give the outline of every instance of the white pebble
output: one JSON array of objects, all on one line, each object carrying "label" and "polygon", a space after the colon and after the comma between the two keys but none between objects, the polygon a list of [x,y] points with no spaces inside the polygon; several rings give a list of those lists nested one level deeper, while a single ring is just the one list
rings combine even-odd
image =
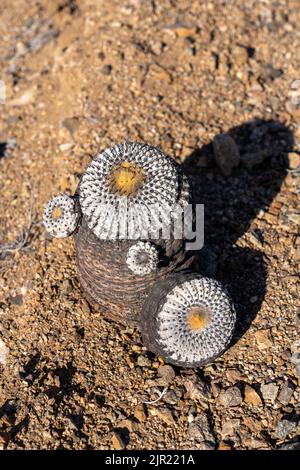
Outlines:
[{"label": "white pebble", "polygon": [[9,352],[8,348],[7,348],[4,343],[0,338],[0,364],[5,365]]}]

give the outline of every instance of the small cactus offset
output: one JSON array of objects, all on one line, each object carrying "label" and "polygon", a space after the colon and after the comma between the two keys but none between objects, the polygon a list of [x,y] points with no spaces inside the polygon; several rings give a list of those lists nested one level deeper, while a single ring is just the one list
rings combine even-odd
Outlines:
[{"label": "small cactus offset", "polygon": [[80,216],[80,212],[75,201],[75,199],[64,194],[62,194],[57,196],[50,200],[45,209],[44,214],[44,224],[46,229],[48,233],[54,237],[60,238],[64,238],[70,236],[77,228]]},{"label": "small cactus offset", "polygon": [[144,344],[151,351],[165,358],[167,362],[186,367],[199,367],[211,362],[224,352],[232,337],[236,318],[235,310],[228,294],[218,281],[188,272],[173,273],[162,281],[158,281],[152,289],[152,295],[147,298],[143,307],[140,324]]},{"label": "small cactus offset", "polygon": [[[139,327],[145,344],[148,349],[164,357],[167,362],[187,367],[197,367],[212,361],[225,350],[230,341],[235,321],[234,309],[227,294],[218,282],[188,271],[191,267],[195,253],[185,251],[185,239],[176,237],[171,227],[168,237],[152,237],[153,222],[164,231],[170,213],[177,217],[176,207],[184,208],[193,201],[190,185],[180,166],[159,149],[149,145],[136,142],[127,142],[104,151],[91,162],[82,177],[74,196],[60,195],[51,200],[45,209],[44,222],[46,230],[54,237],[74,236],[76,249],[78,274],[83,293],[91,303],[100,308],[106,317],[124,324]],[[149,209],[159,206],[159,212],[153,212],[154,218],[149,217]]]}]

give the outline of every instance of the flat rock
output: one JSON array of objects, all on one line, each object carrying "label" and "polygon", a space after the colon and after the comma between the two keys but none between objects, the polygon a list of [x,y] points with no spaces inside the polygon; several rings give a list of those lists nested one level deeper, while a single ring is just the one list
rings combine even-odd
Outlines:
[{"label": "flat rock", "polygon": [[213,145],[214,157],[217,164],[221,171],[225,176],[229,176],[232,172],[233,168],[237,167],[240,162],[240,157],[239,150],[233,138],[227,134],[220,134],[215,137],[213,141]]},{"label": "flat rock", "polygon": [[267,443],[263,440],[256,438],[252,436],[250,438],[250,436],[243,440],[243,445],[244,445],[246,449],[250,450],[259,449],[264,449],[268,448],[268,447]]},{"label": "flat rock", "polygon": [[276,427],[275,432],[275,437],[279,439],[284,439],[289,436],[288,435],[294,431],[297,425],[295,424],[297,423],[284,419],[280,421],[279,421]]},{"label": "flat rock", "polygon": [[112,436],[112,440],[111,441],[113,449],[118,450],[124,450],[126,446],[125,442],[124,441],[118,432],[114,432]]},{"label": "flat rock", "polygon": [[205,413],[197,415],[197,416],[193,422],[189,424],[187,434],[190,440],[195,440],[199,442],[208,442],[215,447],[216,442],[213,434],[211,425],[208,419],[208,417]]},{"label": "flat rock", "polygon": [[293,152],[291,152],[287,154],[288,166],[291,169],[295,169],[299,167],[300,165],[300,154]]},{"label": "flat rock", "polygon": [[279,450],[300,450],[300,438],[296,438],[284,443],[279,446],[278,447]]},{"label": "flat rock", "polygon": [[256,406],[258,406],[262,404],[262,402],[260,397],[254,388],[248,385],[245,386],[244,395],[244,401],[249,404]]},{"label": "flat rock", "polygon": [[263,398],[265,401],[269,401],[273,402],[275,401],[278,394],[279,387],[275,384],[273,383],[270,383],[266,384],[262,384],[260,388]]},{"label": "flat rock", "polygon": [[219,444],[218,449],[219,450],[232,450],[232,448],[227,442],[223,442],[223,441]]},{"label": "flat rock", "polygon": [[206,384],[204,382],[198,381],[196,382],[192,380],[187,380],[184,385],[189,396],[191,400],[201,401],[210,398],[211,394],[210,387]]},{"label": "flat rock", "polygon": [[168,385],[174,380],[176,375],[174,370],[172,366],[168,365],[162,365],[164,366],[160,366],[157,371],[159,378],[159,382],[163,385],[167,386]]},{"label": "flat rock", "polygon": [[134,411],[134,417],[140,422],[144,422],[147,418],[147,416],[145,410],[145,406],[142,404],[138,404],[140,405],[137,405]]},{"label": "flat rock", "polygon": [[269,330],[265,329],[263,330],[259,330],[254,333],[255,339],[257,343],[258,346],[262,349],[267,349],[271,347],[272,345],[269,334]]},{"label": "flat rock", "polygon": [[261,149],[256,151],[243,154],[241,157],[241,162],[243,166],[250,170],[254,167],[262,163],[268,158],[272,155],[270,149]]},{"label": "flat rock", "polygon": [[9,352],[9,351],[4,342],[0,339],[0,364],[5,365],[6,363]]},{"label": "flat rock", "polygon": [[293,394],[296,388],[294,384],[289,381],[286,381],[281,387],[277,398],[279,402],[283,404],[283,405],[287,405],[290,401]]},{"label": "flat rock", "polygon": [[233,407],[237,406],[241,404],[243,400],[241,393],[238,387],[234,386],[224,390],[223,389],[217,399],[219,403],[223,406],[227,408],[229,407]]},{"label": "flat rock", "polygon": [[225,439],[225,438],[234,436],[236,433],[237,429],[239,429],[241,423],[240,419],[234,418],[233,418],[225,421],[222,427],[221,434],[222,438]]},{"label": "flat rock", "polygon": [[155,416],[156,416],[168,425],[172,426],[175,422],[173,415],[170,409],[166,408],[156,408],[149,411]]},{"label": "flat rock", "polygon": [[152,363],[151,365],[151,360],[148,358],[142,355],[140,355],[139,357],[138,355],[137,362],[138,366],[143,367],[141,368],[146,367],[151,367]]}]

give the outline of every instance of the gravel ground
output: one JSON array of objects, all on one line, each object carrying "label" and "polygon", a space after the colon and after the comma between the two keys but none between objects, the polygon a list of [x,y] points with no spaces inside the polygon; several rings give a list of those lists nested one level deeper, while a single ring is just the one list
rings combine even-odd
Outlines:
[{"label": "gravel ground", "polygon": [[[299,305],[298,269],[300,257],[299,212],[300,97],[299,0],[156,1],[65,0],[2,0],[0,16],[0,117],[0,190],[0,449],[292,449],[300,447],[299,386],[300,382]],[[47,238],[41,222],[44,204],[56,193],[75,191],[79,175],[97,152],[128,138],[156,144],[184,165],[193,182],[198,201],[205,204],[206,224],[205,245],[198,258],[199,271],[221,280],[231,292],[238,310],[238,326],[232,347],[213,364],[200,370],[186,370],[164,365],[162,360],[145,351],[138,332],[104,320],[81,296],[76,273],[73,241]]]}]

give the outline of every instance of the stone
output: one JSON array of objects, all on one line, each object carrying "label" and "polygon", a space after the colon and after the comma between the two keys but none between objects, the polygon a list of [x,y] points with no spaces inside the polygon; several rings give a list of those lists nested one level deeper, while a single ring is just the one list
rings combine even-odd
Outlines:
[{"label": "stone", "polygon": [[9,298],[9,302],[13,305],[21,306],[23,303],[23,296],[21,294],[17,294],[19,295],[12,296]]},{"label": "stone", "polygon": [[171,390],[164,394],[163,400],[164,402],[171,405],[175,405],[180,399],[173,390]]},{"label": "stone", "polygon": [[74,143],[66,142],[67,143],[60,144],[59,147],[60,151],[64,152],[70,150],[74,145]]},{"label": "stone", "polygon": [[0,450],[4,450],[5,449],[5,445],[7,444],[6,440],[0,435]]},{"label": "stone", "polygon": [[9,351],[4,342],[0,339],[0,364],[5,365],[6,363],[9,352]]},{"label": "stone", "polygon": [[176,375],[174,370],[172,366],[168,365],[163,365],[159,367],[157,371],[159,378],[160,376],[159,382],[163,385],[167,386],[174,380]]},{"label": "stone", "polygon": [[247,427],[250,431],[251,429],[251,433],[257,435],[261,432],[262,428],[262,422],[252,415],[253,416],[245,415],[243,417],[243,425]]},{"label": "stone", "polygon": [[299,378],[300,380],[300,365],[298,365],[295,367],[295,371],[297,378]]},{"label": "stone", "polygon": [[175,423],[173,415],[171,411],[167,408],[155,408],[157,409],[153,409],[149,412],[155,416],[156,416],[168,425],[172,426]]},{"label": "stone", "polygon": [[[296,312],[295,317],[295,322],[297,327],[299,328],[300,326],[300,309]],[[299,249],[298,247],[297,252],[299,251],[299,253],[300,256],[300,253],[300,247]],[[299,261],[300,259],[299,255],[299,257]]]},{"label": "stone", "polygon": [[198,443],[195,446],[196,450],[215,450],[216,446],[216,445],[210,442],[204,442],[206,441]]},{"label": "stone", "polygon": [[142,355],[140,355],[139,357],[138,355],[137,362],[138,366],[143,367],[151,367],[151,360],[148,358]]},{"label": "stone", "polygon": [[231,175],[233,169],[239,165],[240,161],[240,157],[239,150],[235,142],[232,137],[226,134],[220,134],[214,137],[213,144],[214,157],[217,164],[223,174],[227,176]]},{"label": "stone", "polygon": [[296,438],[284,443],[279,446],[278,447],[279,450],[300,450],[300,437]]},{"label": "stone", "polygon": [[288,405],[291,399],[296,387],[295,386],[293,383],[287,380],[284,383],[281,387],[277,398],[280,403],[284,405]]},{"label": "stone", "polygon": [[114,432],[112,436],[112,440],[111,441],[113,449],[118,450],[124,450],[126,446],[125,442],[124,441],[118,432]]},{"label": "stone", "polygon": [[8,138],[6,142],[6,148],[8,149],[12,149],[16,147],[17,143],[17,139],[14,137],[10,137],[12,138]]},{"label": "stone", "polygon": [[216,442],[212,431],[212,427],[210,423],[206,414],[203,413],[196,416],[195,420],[189,424],[187,431],[187,435],[190,440],[195,440],[199,442],[207,442],[214,446],[215,446]]},{"label": "stone", "polygon": [[75,133],[79,126],[79,121],[78,117],[74,116],[73,117],[69,117],[65,118],[62,122],[62,126],[66,128],[72,136]]},{"label": "stone", "polygon": [[243,379],[243,376],[240,370],[238,369],[227,369],[225,373],[226,375],[227,380],[231,383],[235,383]]},{"label": "stone", "polygon": [[254,336],[256,341],[259,348],[263,349],[267,349],[271,347],[272,345],[272,343],[269,336],[269,330],[265,329],[266,330],[259,330],[254,333]]},{"label": "stone", "polygon": [[190,37],[194,35],[196,30],[192,25],[188,25],[179,23],[177,23],[173,25],[169,28],[171,29],[175,32],[177,36],[183,38]]},{"label": "stone", "polygon": [[284,419],[280,421],[279,421],[276,427],[275,432],[275,437],[279,439],[284,439],[289,436],[288,435],[294,431],[297,425],[295,424],[297,423]]},{"label": "stone", "polygon": [[223,389],[217,399],[220,404],[226,408],[233,407],[240,405],[243,401],[241,393],[238,387],[234,386],[224,390]]},{"label": "stone", "polygon": [[300,352],[300,340],[298,340],[294,341],[291,345],[291,350],[292,354]]},{"label": "stone", "polygon": [[261,398],[255,390],[255,389],[250,386],[246,384],[244,392],[244,401],[249,404],[256,406],[258,406],[262,404]]},{"label": "stone", "polygon": [[295,169],[299,167],[300,165],[300,154],[293,152],[289,152],[287,156],[288,164],[289,169]]},{"label": "stone", "polygon": [[14,106],[25,106],[32,102],[34,98],[34,93],[33,89],[28,89],[19,96],[12,100],[8,102],[9,105]]},{"label": "stone", "polygon": [[247,450],[264,449],[268,448],[268,446],[266,442],[264,440],[258,439],[252,436],[251,437],[249,436],[243,440],[243,444]]},{"label": "stone", "polygon": [[106,64],[102,67],[101,72],[104,75],[110,75],[112,71],[112,65],[110,64]]},{"label": "stone", "polygon": [[288,219],[288,221],[292,222],[294,224],[299,225],[300,223],[300,213],[294,212],[288,212],[286,215]]},{"label": "stone", "polygon": [[85,299],[82,299],[81,302],[81,308],[82,312],[86,314],[90,314],[91,313],[91,309],[88,303]]},{"label": "stone", "polygon": [[268,158],[271,156],[271,150],[269,149],[261,149],[259,150],[243,154],[240,159],[243,166],[244,166],[249,170],[250,170],[254,167],[262,163]]},{"label": "stone", "polygon": [[127,428],[128,430],[128,431],[132,432],[137,430],[137,423],[131,419],[125,419],[120,422],[120,427],[123,428]]},{"label": "stone", "polygon": [[198,381],[196,382],[192,380],[187,380],[184,385],[188,394],[190,399],[192,400],[199,401],[205,400],[211,396],[211,392],[209,386],[203,382]]},{"label": "stone", "polygon": [[73,286],[69,279],[65,279],[62,283],[60,287],[60,291],[63,296],[65,296],[72,292],[73,288]]},{"label": "stone", "polygon": [[227,443],[222,441],[219,445],[218,448],[218,450],[232,450],[232,447]]},{"label": "stone", "polygon": [[145,410],[145,406],[142,404],[140,404],[136,406],[134,412],[134,417],[140,422],[144,422],[147,418],[147,416]]},{"label": "stone", "polygon": [[248,60],[248,54],[247,49],[246,47],[238,46],[233,46],[231,50],[231,56],[233,61],[236,66],[240,66],[246,64]]},{"label": "stone", "polygon": [[263,398],[265,401],[269,401],[273,402],[275,401],[278,394],[279,387],[274,383],[269,383],[267,384],[262,384],[260,388]]},{"label": "stone", "polygon": [[238,419],[236,419],[232,418],[234,419],[229,419],[225,421],[222,427],[221,433],[222,439],[224,439],[228,437],[231,437],[235,435],[240,426],[240,420]]}]

